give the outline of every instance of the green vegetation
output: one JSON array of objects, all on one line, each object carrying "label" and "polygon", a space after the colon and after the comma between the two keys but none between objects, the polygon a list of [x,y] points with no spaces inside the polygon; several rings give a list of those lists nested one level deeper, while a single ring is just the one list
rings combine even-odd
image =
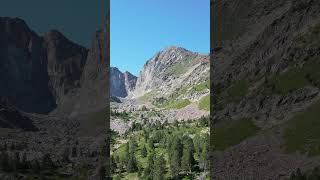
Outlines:
[{"label": "green vegetation", "polygon": [[310,46],[314,46],[318,47],[319,46],[320,38],[320,23],[318,23],[318,24],[311,28],[311,30],[306,34],[302,34],[296,38],[296,42],[300,44],[298,45],[304,46],[302,45],[308,44]]},{"label": "green vegetation", "polygon": [[117,148],[112,151],[111,162],[113,178],[118,179],[157,179],[161,180],[166,179],[180,179],[193,177],[208,169],[208,140],[209,136],[204,130],[208,128],[208,118],[203,117],[196,122],[191,121],[171,124],[165,123],[146,124],[142,129],[137,129],[130,132],[127,137],[128,141],[123,143]]},{"label": "green vegetation", "polygon": [[[6,146],[8,145],[1,146],[0,151],[1,149],[0,156],[0,170],[13,177],[13,179],[17,178],[16,175],[20,174],[24,174],[28,180],[44,179],[53,180],[83,180],[87,179],[87,168],[75,166],[75,171],[82,172],[77,176],[62,174],[58,172],[62,168],[61,163],[54,162],[49,154],[45,154],[42,158],[43,159],[28,161],[26,153],[23,153],[18,151],[21,147],[12,144],[11,146]],[[61,162],[65,164],[65,161]]]},{"label": "green vegetation", "polygon": [[212,144],[214,144],[214,150],[217,150],[222,151],[230,147],[238,144],[247,138],[256,135],[259,130],[259,128],[258,127],[254,125],[252,121],[247,119],[242,119],[240,120],[226,120],[216,123],[214,129],[214,133],[211,138]]},{"label": "green vegetation", "polygon": [[238,100],[247,94],[249,86],[249,82],[248,84],[247,80],[243,79],[239,81],[238,81],[233,85],[229,88],[227,90],[227,98],[228,98],[233,101],[237,101]]},{"label": "green vegetation", "polygon": [[156,92],[155,91],[151,91],[147,93],[146,93],[142,96],[141,96],[137,99],[142,102],[144,102],[152,99],[156,94]]},{"label": "green vegetation", "polygon": [[320,171],[319,167],[315,167],[313,170],[306,172],[302,173],[299,167],[295,172],[292,172],[289,179],[287,180],[316,180],[320,179]]},{"label": "green vegetation", "polygon": [[110,112],[111,116],[112,116],[116,117],[125,121],[128,121],[129,120],[131,116],[131,112],[121,111],[123,112],[114,111],[110,111],[111,113]]},{"label": "green vegetation", "polygon": [[180,109],[185,107],[190,104],[191,104],[191,101],[187,99],[183,99],[183,97],[188,91],[191,87],[190,85],[186,85],[176,89],[175,91],[166,97],[153,98],[152,104],[158,107],[158,108],[171,109]]},{"label": "green vegetation", "polygon": [[181,99],[183,100],[178,100],[167,104],[163,107],[166,109],[180,109],[185,107],[189,105],[190,103],[191,105],[191,101],[187,99]]},{"label": "green vegetation", "polygon": [[311,61],[307,63],[302,67],[295,67],[291,68],[284,72],[280,74],[272,76],[269,83],[268,84],[272,87],[272,91],[277,93],[286,94],[294,90],[305,87],[307,85],[312,85],[319,86],[320,84],[320,73],[318,70],[320,67],[320,63],[318,63],[314,61]]},{"label": "green vegetation", "polygon": [[195,57],[193,56],[189,56],[191,57],[187,57],[185,60],[177,62],[177,63],[169,67],[165,72],[165,74],[170,75],[178,76],[183,74],[187,72],[188,68],[192,65],[193,61],[193,60]]},{"label": "green vegetation", "polygon": [[288,58],[293,59],[299,59],[299,61],[304,60],[305,64],[295,66],[288,69],[284,72],[272,76],[266,81],[267,88],[265,89],[265,93],[275,93],[286,94],[290,92],[304,87],[308,85],[312,85],[320,88],[320,72],[317,70],[320,68],[319,57],[315,54],[312,55],[312,53],[305,55],[305,49],[318,49],[320,40],[320,24],[310,29],[310,32],[306,33],[300,35],[295,38],[295,45],[288,54]]},{"label": "green vegetation", "polygon": [[0,128],[0,138],[2,136],[6,136],[16,132],[16,130],[14,129],[4,128]]},{"label": "green vegetation", "polygon": [[210,111],[210,95],[208,95],[200,99],[199,104],[199,109],[203,110]]},{"label": "green vegetation", "polygon": [[320,155],[320,123],[319,119],[320,115],[320,101],[319,101],[312,105],[303,112],[299,114],[285,124],[285,128],[284,137],[286,141],[285,146],[287,151],[290,152],[299,151],[303,153],[306,153],[311,156],[316,155]]},{"label": "green vegetation", "polygon": [[155,98],[153,102],[152,103],[159,108],[170,109],[180,109],[185,107],[192,103],[191,102],[191,101],[187,99],[177,99],[171,96],[168,97],[170,98],[165,98],[163,97],[159,98]]},{"label": "green vegetation", "polygon": [[206,80],[205,81],[198,84],[194,87],[194,90],[198,92],[205,91],[203,90],[210,89],[210,80],[208,79]]},{"label": "green vegetation", "polygon": [[147,113],[147,117],[155,117],[160,116],[159,112],[152,110],[153,111],[148,111]]}]

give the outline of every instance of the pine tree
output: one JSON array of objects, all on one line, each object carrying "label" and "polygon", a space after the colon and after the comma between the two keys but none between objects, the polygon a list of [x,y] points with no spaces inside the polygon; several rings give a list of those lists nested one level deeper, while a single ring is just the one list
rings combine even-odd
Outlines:
[{"label": "pine tree", "polygon": [[156,168],[154,174],[154,178],[152,179],[157,180],[161,180],[165,179],[164,174],[165,176],[165,169],[166,163],[164,158],[162,154],[157,160],[156,163]]},{"label": "pine tree", "polygon": [[141,150],[141,155],[143,158],[147,157],[147,153],[148,154],[146,147],[145,146],[145,144]]},{"label": "pine tree", "polygon": [[70,161],[69,157],[70,151],[69,153],[69,148],[65,148],[62,155],[62,162],[67,163],[71,162]]},{"label": "pine tree", "polygon": [[14,171],[18,170],[19,168],[20,170],[21,164],[19,152],[15,152],[14,157],[12,159],[12,167]]},{"label": "pine tree", "polygon": [[110,172],[113,173],[115,172],[117,168],[117,164],[113,155],[112,157],[111,155],[110,160]]},{"label": "pine tree", "polygon": [[134,152],[138,146],[137,141],[136,143],[135,139],[131,139],[130,142],[130,152]]},{"label": "pine tree", "polygon": [[148,157],[148,167],[150,167],[150,169],[154,169],[155,158],[155,154],[153,150]]},{"label": "pine tree", "polygon": [[22,158],[21,163],[21,167],[24,169],[30,168],[29,167],[27,159],[27,155],[26,152],[24,152]]},{"label": "pine tree", "polygon": [[31,163],[32,171],[32,172],[37,174],[38,173],[39,173],[41,169],[40,170],[40,165],[38,161],[36,160],[35,160]]},{"label": "pine tree", "polygon": [[127,171],[131,173],[134,172],[136,172],[138,169],[137,165],[137,161],[133,153],[130,153],[127,164]]},{"label": "pine tree", "polygon": [[148,142],[148,145],[150,149],[154,149],[154,142],[153,138],[150,138]]},{"label": "pine tree", "polygon": [[1,160],[0,165],[1,169],[5,171],[9,171],[10,169],[9,164],[10,166],[9,159],[9,154],[8,156],[7,152],[3,152],[2,154],[1,152]]},{"label": "pine tree", "polygon": [[150,167],[149,166],[145,168],[143,174],[143,179],[148,180],[153,180],[153,177],[152,172]]},{"label": "pine tree", "polygon": [[116,175],[111,179],[117,180],[121,180],[121,179],[120,175]]},{"label": "pine tree", "polygon": [[125,153],[124,151],[125,157],[125,163],[129,162],[128,161],[128,160],[130,153],[130,149],[129,144],[127,141],[125,148]]},{"label": "pine tree", "polygon": [[183,153],[181,165],[182,170],[184,170],[186,172],[191,172],[193,166],[195,162],[194,157],[194,149],[193,142],[191,138],[188,138],[186,141],[183,151]]},{"label": "pine tree", "polygon": [[54,168],[54,164],[50,156],[50,154],[45,154],[42,159],[42,167],[43,169],[47,169],[49,170]]},{"label": "pine tree", "polygon": [[76,146],[73,146],[71,154],[71,157],[77,157],[77,150]]},{"label": "pine tree", "polygon": [[183,150],[183,146],[181,142],[180,138],[176,137],[173,139],[175,139],[173,147],[174,148],[170,150],[173,151],[171,158],[170,166],[171,172],[173,178],[177,178],[179,175],[181,163],[182,152]]},{"label": "pine tree", "polygon": [[318,167],[315,167],[312,171],[308,178],[308,180],[319,180],[320,178],[320,172]]},{"label": "pine tree", "polygon": [[207,143],[203,143],[203,146],[202,151],[200,157],[200,166],[203,170],[207,170],[209,168],[208,161],[208,145]]}]

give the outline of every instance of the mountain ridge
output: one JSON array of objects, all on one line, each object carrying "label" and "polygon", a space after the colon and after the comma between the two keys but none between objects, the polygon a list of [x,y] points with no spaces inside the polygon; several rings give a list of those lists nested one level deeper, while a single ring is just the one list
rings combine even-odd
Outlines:
[{"label": "mountain ridge", "polygon": [[[188,73],[184,71],[187,71],[197,67],[196,66],[202,67],[202,69],[206,72],[202,73],[197,69],[195,73],[202,74],[203,76],[210,71],[206,68],[206,65],[203,66],[201,63],[205,64],[209,62],[209,56],[200,54],[196,52],[192,52],[184,48],[175,46],[168,46],[158,52],[152,57],[148,60],[145,63],[134,83],[134,87],[126,89],[127,95],[122,95],[122,97],[137,98],[153,90],[160,90],[159,84],[163,84],[170,88],[166,90],[174,90],[171,88],[178,88],[171,85],[174,84],[174,80],[170,78],[179,79],[179,76],[187,75]],[[113,82],[115,84],[119,83],[113,79],[111,81],[111,87]],[[189,77],[192,77],[192,72],[189,72]],[[166,82],[171,79],[173,82]],[[178,85],[183,85],[179,81]],[[184,83],[186,83],[192,80],[188,80]],[[194,80],[199,82],[201,80]],[[118,90],[123,91],[125,90],[116,89]],[[117,90],[111,90],[115,92]]]}]

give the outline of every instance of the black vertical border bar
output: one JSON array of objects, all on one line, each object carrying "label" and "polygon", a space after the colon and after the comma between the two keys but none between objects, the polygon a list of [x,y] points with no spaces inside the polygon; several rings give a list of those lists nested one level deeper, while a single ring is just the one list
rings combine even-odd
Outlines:
[{"label": "black vertical border bar", "polygon": [[214,145],[214,136],[213,138],[214,130],[214,124],[215,120],[214,116],[215,112],[216,97],[214,91],[214,84],[213,80],[214,72],[214,49],[215,45],[214,40],[215,30],[216,26],[214,25],[216,21],[215,20],[215,7],[216,1],[214,0],[210,0],[210,119],[210,123],[209,121],[210,129],[209,156],[209,164],[210,168],[209,169],[210,179],[216,179],[213,174],[214,170],[214,161],[212,156]]},{"label": "black vertical border bar", "polygon": [[111,174],[110,151],[111,134],[110,123],[110,77],[109,79],[110,75],[110,0],[105,0],[107,1],[106,27],[106,40],[105,38],[106,44],[106,51],[107,71],[107,75],[108,77],[106,78],[107,84],[106,90],[107,98],[107,109],[106,128],[106,134],[107,132],[106,139],[106,149],[104,153],[105,153],[105,161],[106,166],[105,169],[106,179],[111,180],[112,178]]}]

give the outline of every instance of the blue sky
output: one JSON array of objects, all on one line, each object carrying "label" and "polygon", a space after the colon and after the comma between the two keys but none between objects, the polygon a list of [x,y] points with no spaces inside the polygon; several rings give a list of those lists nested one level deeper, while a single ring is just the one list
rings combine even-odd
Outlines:
[{"label": "blue sky", "polygon": [[91,1],[87,0],[1,0],[0,12],[0,16],[5,17],[18,17],[26,21],[29,27],[40,35],[42,35],[52,29],[58,30],[71,40],[87,47],[90,47],[95,31],[101,28],[104,24],[107,10],[108,0],[95,0]]},{"label": "blue sky", "polygon": [[148,60],[158,52],[164,48],[172,45],[182,47],[195,52],[204,53],[209,53],[210,45],[210,4],[209,0],[111,0],[110,13],[111,13],[110,22],[111,33],[110,48],[111,53],[110,56],[111,66],[117,67],[122,71],[128,71],[136,75],[138,75],[144,64]]}]

